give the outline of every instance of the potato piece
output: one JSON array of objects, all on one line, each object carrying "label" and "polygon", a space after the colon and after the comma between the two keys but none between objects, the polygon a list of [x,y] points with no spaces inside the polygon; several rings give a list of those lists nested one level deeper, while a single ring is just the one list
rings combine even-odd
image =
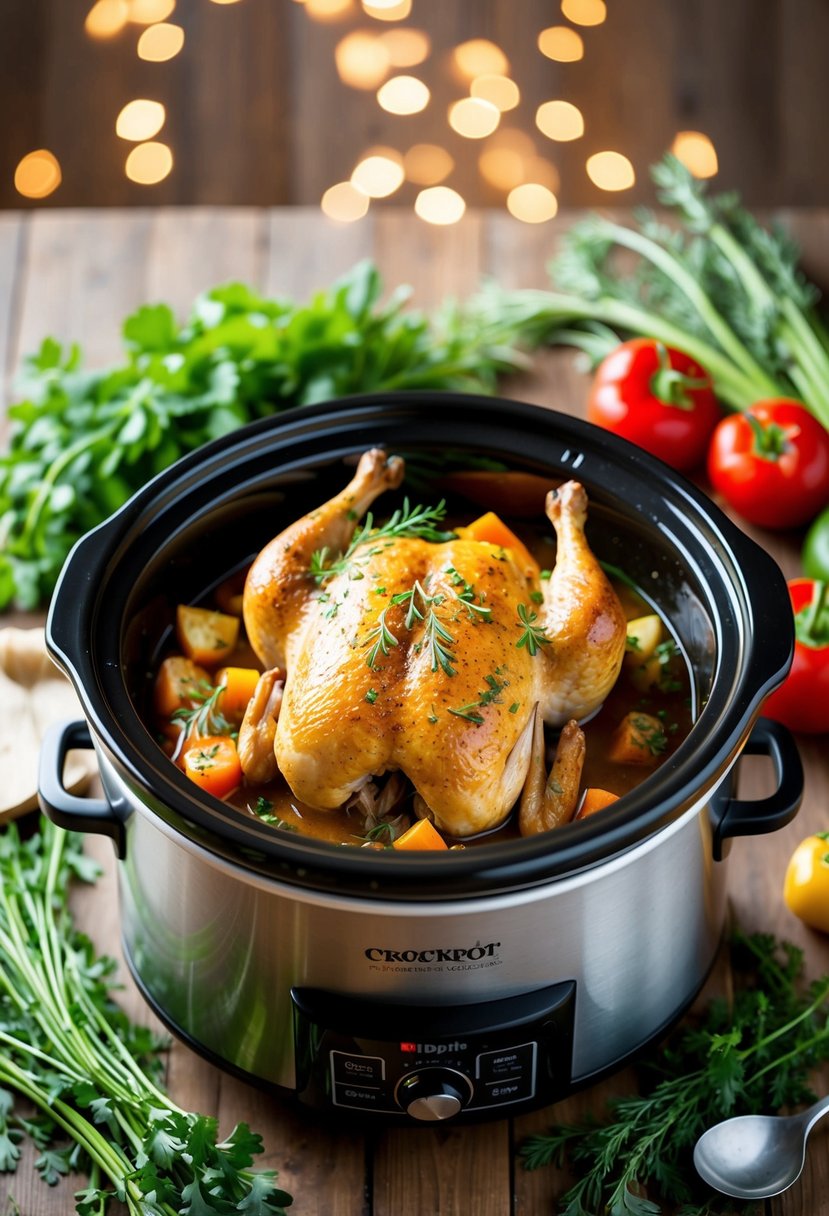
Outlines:
[{"label": "potato piece", "polygon": [[178,605],[176,617],[177,637],[181,646],[188,658],[207,667],[215,666],[227,659],[237,642],[240,625],[239,618],[216,611],[183,605]]},{"label": "potato piece", "polygon": [[655,716],[638,711],[632,711],[626,715],[619,724],[611,737],[608,753],[608,758],[616,763],[631,765],[650,766],[654,765],[665,750],[668,742],[662,722]]},{"label": "potato piece", "polygon": [[656,614],[650,614],[627,621],[627,638],[624,662],[630,667],[634,667],[651,658],[663,637],[663,628],[661,618]]},{"label": "potato piece", "polygon": [[171,656],[163,661],[156,677],[154,688],[154,708],[158,716],[163,719],[168,719],[179,709],[194,707],[204,699],[205,691],[210,689],[210,680],[207,670],[190,659],[183,656]]}]

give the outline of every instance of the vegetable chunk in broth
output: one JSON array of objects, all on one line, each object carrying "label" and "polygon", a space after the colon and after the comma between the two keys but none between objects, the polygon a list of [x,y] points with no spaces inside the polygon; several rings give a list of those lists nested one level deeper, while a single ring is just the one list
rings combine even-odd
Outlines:
[{"label": "vegetable chunk in broth", "polygon": [[[587,494],[577,481],[549,488],[535,520],[516,522],[503,510],[512,475],[501,473],[492,482],[500,513],[490,509],[472,519],[447,515],[445,503],[403,504],[375,520],[369,508],[383,492],[400,486],[403,460],[374,449],[364,454],[350,483],[337,495],[278,534],[246,568],[231,575],[211,594],[177,606],[175,626],[154,671],[153,726],[166,752],[198,788],[274,828],[343,846],[428,852],[469,847],[545,832],[592,814],[612,815],[614,803],[662,764],[691,729],[692,709],[688,669],[670,627],[622,570],[599,563],[586,540]],[[530,485],[529,475],[516,474],[517,502]],[[475,501],[486,491],[485,475],[475,473]]]}]

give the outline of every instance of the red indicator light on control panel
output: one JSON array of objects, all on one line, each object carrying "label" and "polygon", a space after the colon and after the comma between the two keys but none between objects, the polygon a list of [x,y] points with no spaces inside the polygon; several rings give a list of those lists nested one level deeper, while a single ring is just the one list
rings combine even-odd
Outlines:
[{"label": "red indicator light on control panel", "polygon": [[403,1042],[399,1044],[400,1048],[400,1051],[404,1053],[416,1053],[417,1049],[417,1044],[412,1042]]}]

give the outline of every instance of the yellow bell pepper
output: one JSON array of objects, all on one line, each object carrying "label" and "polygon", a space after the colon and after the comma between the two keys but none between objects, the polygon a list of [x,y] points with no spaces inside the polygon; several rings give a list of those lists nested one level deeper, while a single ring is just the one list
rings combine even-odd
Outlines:
[{"label": "yellow bell pepper", "polygon": [[784,884],[784,899],[790,910],[803,921],[814,928],[829,934],[829,832],[820,832],[803,840],[791,857],[786,873]]}]

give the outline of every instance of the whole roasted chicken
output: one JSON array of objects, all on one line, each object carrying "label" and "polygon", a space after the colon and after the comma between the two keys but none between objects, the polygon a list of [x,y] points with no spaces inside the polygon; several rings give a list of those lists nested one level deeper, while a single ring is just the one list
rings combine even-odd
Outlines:
[{"label": "whole roasted chicken", "polygon": [[[585,740],[576,723],[597,710],[619,675],[627,628],[619,601],[584,538],[587,498],[582,485],[571,481],[548,494],[545,511],[558,537],[553,576],[543,580],[537,563],[522,546],[508,547],[443,531],[424,508],[399,512],[380,529],[358,523],[381,492],[400,486],[405,468],[401,459],[373,449],[361,457],[354,478],[340,493],[281,532],[255,558],[244,588],[244,618],[249,640],[265,668],[239,734],[239,752],[247,778],[260,783],[281,773],[298,800],[316,809],[341,807],[373,777],[400,770],[416,789],[416,804],[444,833],[461,838],[497,827],[521,799],[520,828],[524,835],[549,828],[573,810]],[[565,726],[549,778],[545,769],[543,725]]]}]

